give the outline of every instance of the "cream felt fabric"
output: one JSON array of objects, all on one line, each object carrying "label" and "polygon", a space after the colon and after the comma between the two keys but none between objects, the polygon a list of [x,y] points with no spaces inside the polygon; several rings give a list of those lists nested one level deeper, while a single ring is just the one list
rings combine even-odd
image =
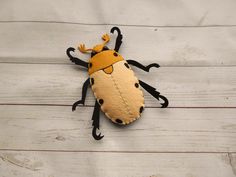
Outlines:
[{"label": "cream felt fabric", "polygon": [[[121,120],[120,124],[128,124],[140,117],[140,108],[144,106],[144,99],[142,90],[140,88],[138,80],[135,76],[133,72],[130,67],[124,59],[124,61],[120,61],[113,64],[113,72],[110,74],[105,73],[102,69],[90,75],[90,78],[94,78],[94,82],[92,85],[92,89],[94,94],[98,101],[102,98],[103,102],[101,105],[101,109],[106,115],[109,118],[114,122],[117,122],[117,119]],[[126,64],[128,66],[125,66],[125,62]],[[126,67],[129,66],[129,68]]]}]

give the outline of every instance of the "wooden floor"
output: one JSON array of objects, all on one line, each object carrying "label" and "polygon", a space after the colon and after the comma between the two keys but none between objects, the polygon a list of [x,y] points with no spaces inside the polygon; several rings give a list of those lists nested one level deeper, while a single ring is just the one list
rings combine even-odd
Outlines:
[{"label": "wooden floor", "polygon": [[[107,1],[79,0],[66,1],[58,0],[41,0],[9,1],[1,1],[0,10],[0,177],[155,177],[236,177],[236,10],[236,0],[175,0],[145,0],[116,0]],[[71,105],[80,98],[82,85],[88,76],[85,70],[70,63],[64,51],[70,46],[75,47],[80,43],[84,43],[89,46],[99,43],[102,34],[109,31],[114,26],[119,26],[122,31],[124,38],[120,53],[127,59],[134,59],[146,65],[153,62],[159,63],[162,67],[158,69],[151,69],[150,74],[134,68],[138,77],[154,86],[164,95],[169,98],[170,104],[168,109],[160,109],[160,104],[145,91],[146,108],[141,119],[129,126],[123,128],[115,126],[101,113],[101,132],[106,136],[100,141],[95,141],[91,135],[92,126],[91,118],[93,110],[94,100],[93,93],[89,91],[85,106],[77,108],[76,112],[71,112]],[[114,47],[115,35],[108,46]],[[88,59],[87,55],[78,54],[79,58]]]}]

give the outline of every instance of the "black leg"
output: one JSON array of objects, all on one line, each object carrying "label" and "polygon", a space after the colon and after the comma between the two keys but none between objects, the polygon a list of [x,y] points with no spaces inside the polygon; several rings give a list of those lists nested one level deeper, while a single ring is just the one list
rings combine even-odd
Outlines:
[{"label": "black leg", "polygon": [[117,52],[118,52],[120,47],[122,43],[123,34],[122,36],[120,29],[118,27],[114,27],[109,31],[112,33],[114,33],[114,31],[117,31],[118,35],[116,40],[115,49],[113,49]]},{"label": "black leg", "polygon": [[69,57],[71,61],[77,65],[80,65],[84,67],[88,68],[88,63],[82,60],[72,56],[70,53],[72,51],[73,52],[76,50],[74,48],[70,47],[69,47],[66,52],[67,56]]},{"label": "black leg", "polygon": [[89,77],[84,83],[83,85],[82,92],[82,99],[74,103],[72,107],[72,111],[75,111],[77,106],[80,104],[83,104],[84,106],[87,91],[90,81]]},{"label": "black leg", "polygon": [[131,65],[135,66],[147,72],[149,72],[150,68],[153,67],[159,68],[160,67],[159,64],[155,63],[150,64],[147,66],[145,66],[138,62],[134,60],[127,60],[127,62]]},{"label": "black leg", "polygon": [[139,84],[148,92],[154,97],[155,97],[158,101],[160,97],[164,102],[165,103],[161,103],[162,107],[162,108],[166,108],[167,107],[169,103],[167,98],[159,94],[161,93],[157,91],[156,90],[155,88],[140,80],[139,79]]},{"label": "black leg", "polygon": [[93,122],[92,124],[93,126],[92,134],[95,140],[99,140],[103,138],[105,136],[101,136],[101,133],[100,132],[97,136],[96,130],[98,129],[99,130],[100,113],[100,106],[98,102],[96,100],[95,105],[92,118]]}]

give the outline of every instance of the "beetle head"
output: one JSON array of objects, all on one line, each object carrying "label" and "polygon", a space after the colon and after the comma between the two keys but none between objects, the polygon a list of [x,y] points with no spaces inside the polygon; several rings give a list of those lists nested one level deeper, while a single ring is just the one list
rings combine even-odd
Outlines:
[{"label": "beetle head", "polygon": [[[101,52],[103,51],[108,50],[110,49],[106,46],[104,46],[100,52]],[[91,53],[91,57],[92,57],[98,53],[99,53],[99,52],[93,51]]]},{"label": "beetle head", "polygon": [[104,42],[101,44],[96,45],[92,48],[89,48],[87,49],[84,44],[81,44],[78,48],[80,52],[85,53],[91,53],[91,57],[89,60],[88,71],[89,75],[97,71],[102,70],[110,66],[119,61],[124,60],[122,56],[118,54],[115,50],[110,50],[105,44],[109,43],[110,37],[108,34],[104,34],[102,37],[102,38]]}]

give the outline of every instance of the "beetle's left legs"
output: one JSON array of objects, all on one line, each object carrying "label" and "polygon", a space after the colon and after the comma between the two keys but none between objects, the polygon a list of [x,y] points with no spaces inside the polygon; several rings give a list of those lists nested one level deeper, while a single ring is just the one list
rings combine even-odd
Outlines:
[{"label": "beetle's left legs", "polygon": [[161,98],[164,102],[165,103],[161,103],[162,107],[162,108],[166,108],[167,107],[169,103],[167,98],[164,96],[159,94],[161,93],[157,91],[156,90],[155,88],[140,80],[139,79],[139,84],[148,92],[154,97],[159,100]]},{"label": "beetle's left legs", "polygon": [[101,136],[101,134],[100,132],[97,136],[96,130],[98,129],[99,130],[100,113],[100,106],[98,102],[97,103],[97,99],[95,103],[92,119],[93,121],[92,126],[93,124],[93,127],[92,134],[95,140],[99,140],[103,138],[105,136]]},{"label": "beetle's left legs", "polygon": [[114,31],[117,31],[118,35],[116,40],[115,49],[113,49],[117,52],[118,52],[120,47],[122,43],[123,34],[122,36],[120,29],[118,27],[114,27],[109,31],[112,33],[114,33]]},{"label": "beetle's left legs", "polygon": [[71,47],[69,47],[66,51],[67,56],[70,58],[71,62],[75,63],[77,65],[84,66],[82,67],[88,68],[88,63],[82,60],[71,55],[72,54],[70,53],[75,51],[75,49]]},{"label": "beetle's left legs", "polygon": [[87,90],[90,82],[90,79],[88,78],[83,85],[82,92],[82,99],[74,103],[72,107],[72,111],[75,111],[77,106],[80,104],[83,104],[84,105],[86,97]]},{"label": "beetle's left legs", "polygon": [[128,63],[129,64],[137,67],[147,72],[149,72],[150,68],[153,67],[159,68],[161,66],[159,64],[155,63],[150,64],[146,66],[145,66],[138,62],[134,60],[126,60]]}]

